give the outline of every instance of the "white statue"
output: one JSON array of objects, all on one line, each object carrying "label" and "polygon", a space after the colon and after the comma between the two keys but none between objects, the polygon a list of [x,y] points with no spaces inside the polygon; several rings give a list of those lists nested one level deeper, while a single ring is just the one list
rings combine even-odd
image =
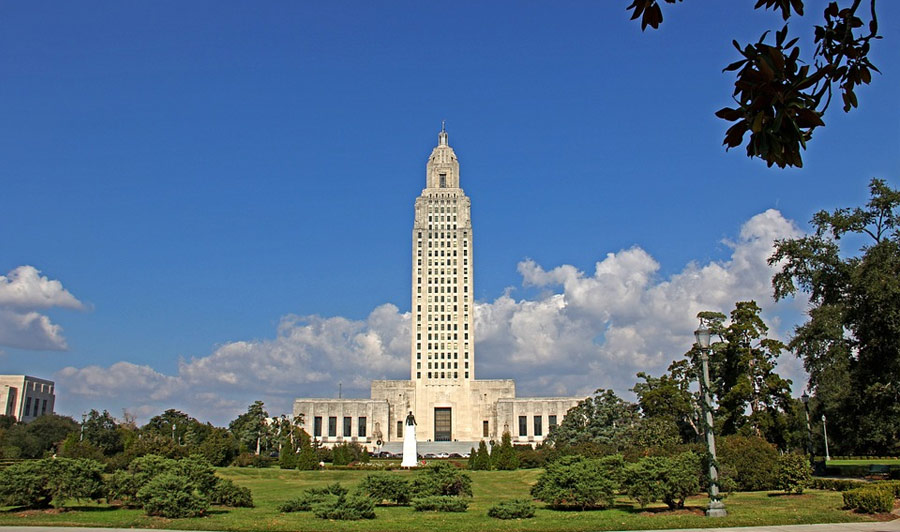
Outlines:
[{"label": "white statue", "polygon": [[415,430],[417,424],[412,412],[410,410],[405,423],[403,449],[401,467],[415,467],[418,465],[416,437]]}]

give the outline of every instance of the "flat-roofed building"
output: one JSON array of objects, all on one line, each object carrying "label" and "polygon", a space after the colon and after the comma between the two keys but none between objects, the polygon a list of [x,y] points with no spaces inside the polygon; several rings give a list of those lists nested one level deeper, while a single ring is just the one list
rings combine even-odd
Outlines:
[{"label": "flat-roofed building", "polygon": [[0,414],[15,417],[17,421],[29,422],[42,415],[54,413],[55,403],[55,383],[51,381],[25,375],[0,375]]}]

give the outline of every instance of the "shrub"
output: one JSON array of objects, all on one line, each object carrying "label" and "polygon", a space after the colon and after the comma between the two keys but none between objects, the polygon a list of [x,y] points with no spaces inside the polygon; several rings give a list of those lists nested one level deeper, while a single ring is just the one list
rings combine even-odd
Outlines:
[{"label": "shrub", "polygon": [[215,486],[209,496],[210,504],[232,507],[246,507],[250,508],[254,507],[251,490],[245,487],[240,487],[234,484],[231,480],[219,478]]},{"label": "shrub", "polygon": [[209,500],[202,494],[198,490],[188,477],[171,473],[164,473],[152,479],[138,491],[137,496],[145,511],[149,515],[173,518],[196,517],[204,514],[209,507]]},{"label": "shrub", "polygon": [[353,462],[369,462],[369,457],[368,452],[358,443],[344,443],[334,446],[332,450],[332,463],[336,466],[347,465]]},{"label": "shrub", "polygon": [[813,489],[818,489],[842,492],[858,488],[863,485],[863,481],[848,479],[843,479],[821,478],[815,477],[811,479],[810,487]]},{"label": "shrub", "polygon": [[315,516],[323,519],[340,520],[350,520],[371,519],[375,519],[374,502],[370,498],[358,495],[348,495],[344,494],[336,497],[332,496],[317,504],[313,508],[313,512]]},{"label": "shrub", "polygon": [[876,485],[842,492],[843,500],[845,508],[854,510],[865,513],[885,513],[890,512],[893,506],[894,499],[894,495],[891,490],[877,487]]},{"label": "shrub", "polygon": [[505,501],[495,504],[488,509],[487,516],[499,519],[521,519],[532,518],[535,514],[535,507],[532,501],[525,499],[514,499],[516,500]]},{"label": "shrub", "polygon": [[434,495],[412,499],[412,504],[415,511],[459,512],[465,512],[468,507],[468,500],[455,496],[446,496]]},{"label": "shrub", "polygon": [[321,488],[310,488],[301,493],[299,497],[285,502],[278,506],[278,510],[283,513],[306,511],[311,511],[315,506],[347,495],[348,490],[339,483],[335,483]]},{"label": "shrub", "polygon": [[635,463],[629,464],[624,469],[624,489],[629,496],[638,502],[641,507],[645,507],[650,503],[659,500],[663,495],[663,480],[671,464],[665,457],[647,457]]},{"label": "shrub", "polygon": [[415,497],[423,497],[433,495],[460,496],[472,496],[471,477],[450,463],[442,462],[418,472],[412,483],[411,490]]},{"label": "shrub", "polygon": [[805,488],[809,486],[811,479],[810,465],[806,456],[795,453],[788,453],[779,457],[778,461],[777,476],[777,481],[778,487],[788,493],[802,493]]},{"label": "shrub", "polygon": [[527,469],[540,468],[544,467],[546,462],[545,453],[532,448],[529,446],[514,446],[519,464],[519,468]]},{"label": "shrub", "polygon": [[894,480],[889,481],[877,481],[872,484],[880,489],[884,489],[892,492],[895,498],[900,498],[900,481]]},{"label": "shrub", "polygon": [[0,500],[5,505],[14,505],[35,508],[45,508],[52,505],[60,506],[68,498],[97,500],[105,495],[104,484],[102,474],[105,466],[93,460],[58,458],[27,461],[11,465],[0,472]]},{"label": "shrub", "polygon": [[396,475],[380,473],[366,475],[358,488],[359,492],[373,499],[376,504],[381,504],[385,501],[400,505],[407,505],[410,501],[410,486],[407,480]]},{"label": "shrub", "polygon": [[267,456],[257,455],[253,453],[246,452],[238,455],[232,463],[233,466],[238,467],[249,467],[264,468],[269,467],[275,463],[275,459]]},{"label": "shrub", "polygon": [[669,459],[669,467],[666,473],[663,484],[663,500],[671,510],[683,508],[686,498],[700,492],[701,462],[699,456],[692,452],[685,452]]},{"label": "shrub", "polygon": [[620,475],[611,471],[612,460],[602,461],[598,459],[591,459],[576,455],[563,457],[547,466],[545,472],[541,474],[531,491],[532,496],[553,506],[566,507],[576,507],[582,509],[611,506],[620,484],[617,480]]},{"label": "shrub", "polygon": [[775,489],[778,458],[778,453],[773,445],[758,437],[730,436],[719,439],[718,459],[722,467],[734,481],[736,489],[743,491],[757,491]]}]

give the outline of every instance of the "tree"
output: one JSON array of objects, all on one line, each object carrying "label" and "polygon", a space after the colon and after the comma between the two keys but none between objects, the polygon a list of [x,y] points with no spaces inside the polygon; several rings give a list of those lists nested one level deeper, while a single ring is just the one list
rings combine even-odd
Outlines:
[{"label": "tree", "polygon": [[83,439],[101,450],[105,456],[111,456],[122,451],[124,448],[121,435],[117,429],[117,424],[114,418],[105,410],[101,413],[96,410],[92,409],[88,414],[82,426],[83,432]]},{"label": "tree", "polygon": [[494,468],[498,470],[516,470],[519,466],[519,460],[516,452],[512,445],[510,431],[504,431],[501,439],[501,443],[498,447],[492,448],[491,459]]},{"label": "tree", "polygon": [[492,457],[488,450],[484,441],[483,440],[479,442],[479,446],[474,455],[470,455],[471,461],[471,465],[470,469],[475,470],[492,470]]},{"label": "tree", "polygon": [[686,443],[694,441],[700,436],[699,407],[699,396],[690,390],[691,382],[697,380],[695,369],[687,360],[673,361],[668,369],[669,373],[656,378],[640,371],[636,376],[645,380],[635,384],[632,391],[636,394],[641,411],[645,419],[667,420],[676,426],[682,441]]},{"label": "tree", "polygon": [[555,445],[576,445],[582,443],[594,443],[609,446],[617,449],[622,445],[624,436],[628,430],[638,420],[637,405],[622,400],[611,390],[598,389],[594,396],[583,400],[567,412],[562,422],[549,433],[547,439]]},{"label": "tree", "polygon": [[176,444],[194,446],[201,444],[213,432],[213,426],[201,423],[196,419],[183,412],[173,409],[168,409],[163,413],[150,419],[148,423],[142,427],[142,431],[152,433],[158,436],[171,438]]},{"label": "tree", "polygon": [[[812,219],[816,234],[801,238],[776,241],[776,250],[768,262],[780,268],[772,280],[776,301],[804,291],[810,298],[809,319],[796,329],[789,345],[803,360],[815,400],[809,403],[816,417],[827,414],[829,433],[838,451],[856,454],[888,454],[900,450],[900,385],[896,378],[900,371],[900,191],[890,188],[883,179],[871,179],[870,198],[866,206],[817,212]],[[843,238],[864,242],[857,255],[845,257],[839,244]]]},{"label": "tree", "polygon": [[72,418],[53,414],[47,414],[38,418],[27,424],[16,424],[4,431],[0,443],[0,447],[12,447],[18,449],[17,457],[26,458],[40,458],[46,453],[54,451],[59,444],[64,441],[69,434],[78,431],[79,426]]},{"label": "tree", "polygon": [[[802,166],[801,150],[811,138],[814,129],[825,125],[822,118],[831,101],[833,90],[841,93],[844,112],[857,107],[856,87],[871,82],[872,71],[879,72],[868,58],[872,40],[879,39],[875,0],[868,2],[868,13],[863,13],[861,0],[831,1],[824,10],[822,25],[816,25],[814,32],[815,51],[808,60],[801,60],[797,37],[787,41],[788,25],[775,32],[774,44],[765,42],[770,31],[764,32],[757,43],[742,46],[735,40],[733,44],[743,58],[725,67],[725,71],[737,71],[733,94],[737,107],[720,109],[715,116],[734,123],[728,130],[723,143],[727,149],[741,145],[745,134],[751,132],[746,148],[748,157],[760,157],[770,166]],[[632,19],[640,18],[642,30],[649,26],[656,29],[663,19],[659,0],[633,0],[627,9],[633,10]],[[758,0],[753,8],[780,10],[783,20],[804,16],[804,0]],[[671,5],[677,0],[664,0]]]},{"label": "tree", "polygon": [[235,436],[241,444],[243,448],[253,452],[259,453],[261,449],[267,447],[266,437],[268,424],[267,425],[268,415],[262,401],[256,401],[249,406],[247,412],[239,416],[229,424],[229,429]]},{"label": "tree", "polygon": [[742,430],[760,436],[782,447],[785,443],[786,422],[785,413],[790,410],[790,381],[782,378],[774,371],[777,358],[785,347],[782,342],[766,337],[768,328],[759,315],[761,310],[755,301],[737,302],[730,316],[732,322],[726,327],[718,326],[723,341],[714,346],[715,353],[710,362],[712,378],[715,386],[718,408],[715,415],[722,435],[735,434]]}]

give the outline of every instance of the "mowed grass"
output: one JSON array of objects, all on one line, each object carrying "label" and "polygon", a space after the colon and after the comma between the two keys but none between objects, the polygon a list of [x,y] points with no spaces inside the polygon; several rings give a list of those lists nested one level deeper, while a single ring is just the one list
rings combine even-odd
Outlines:
[{"label": "mowed grass", "polygon": [[[132,528],[163,528],[187,530],[282,531],[410,531],[414,530],[443,531],[577,531],[711,527],[865,521],[874,518],[841,510],[842,501],[840,493],[812,490],[800,496],[761,492],[732,494],[726,500],[729,517],[711,520],[701,514],[707,499],[700,497],[689,499],[686,510],[668,513],[661,504],[642,511],[626,497],[621,497],[613,509],[586,512],[550,510],[539,504],[535,519],[504,521],[486,517],[487,509],[496,502],[517,498],[529,498],[529,490],[541,471],[535,470],[471,472],[474,496],[467,512],[460,514],[414,512],[410,507],[376,507],[376,519],[355,522],[329,521],[316,518],[309,512],[282,514],[277,511],[278,504],[295,496],[305,488],[339,482],[353,489],[368,473],[360,471],[293,471],[274,469],[222,468],[219,474],[251,489],[257,507],[248,509],[213,508],[207,517],[175,520],[147,517],[139,510],[113,508],[105,505],[71,506],[61,511],[21,511],[7,508],[0,510],[0,525],[90,526]],[[404,471],[390,473],[410,477],[415,473]]]},{"label": "mowed grass", "polygon": [[889,465],[900,466],[900,458],[875,458],[871,459],[863,459],[829,460],[826,463],[827,466],[857,466],[880,465]]}]

